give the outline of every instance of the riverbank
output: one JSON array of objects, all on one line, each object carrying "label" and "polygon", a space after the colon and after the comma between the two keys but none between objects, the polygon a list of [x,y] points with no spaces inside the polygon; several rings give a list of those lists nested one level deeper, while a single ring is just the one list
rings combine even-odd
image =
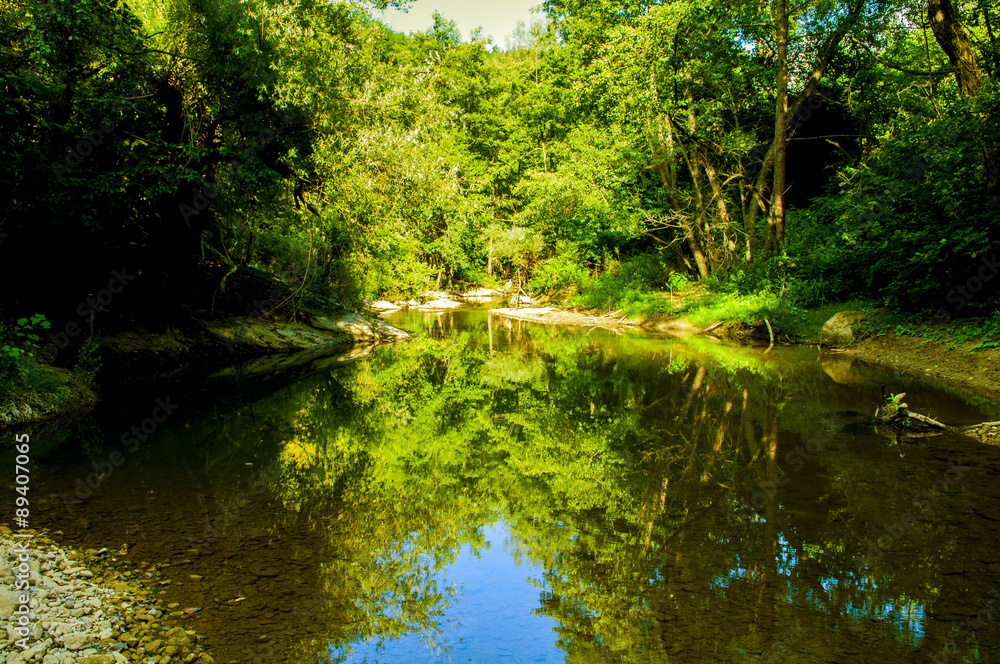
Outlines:
[{"label": "riverbank", "polygon": [[[114,552],[103,550],[78,551],[60,545],[61,533],[26,532],[31,538],[16,537],[7,525],[0,527],[0,617],[6,621],[6,629],[0,632],[0,651],[7,653],[6,664],[37,662],[44,664],[122,664],[133,662],[164,664],[180,662],[210,664],[215,660],[199,642],[202,637],[188,625],[201,608],[166,604],[156,597],[160,574],[156,563],[132,563],[117,559]],[[22,544],[27,550],[29,592],[16,587],[23,553]],[[22,595],[30,597],[27,621],[19,619]],[[26,634],[14,629],[26,621]]]},{"label": "riverbank", "polygon": [[[837,313],[859,307],[857,302],[833,304],[809,310],[761,301],[757,298],[710,298],[697,288],[687,293],[676,293],[668,301],[677,314],[628,315],[621,312],[585,311],[555,307],[492,310],[495,314],[543,324],[571,325],[619,329],[632,328],[678,336],[702,335],[750,343],[773,343],[819,344],[823,325]],[[915,334],[896,333],[888,320],[894,320],[893,313],[879,310],[872,317],[875,321],[855,325],[857,340],[836,350],[868,363],[893,369],[903,374],[925,377],[981,395],[1000,404],[1000,348],[992,347],[997,339],[969,338],[967,321],[945,322],[935,326],[936,340]]]},{"label": "riverbank", "polygon": [[273,365],[295,364],[300,354],[314,360],[317,355],[345,348],[395,342],[410,338],[408,333],[375,318],[367,318],[352,312],[336,314],[308,311],[295,320],[243,317],[188,322],[185,326],[161,330],[137,329],[110,335],[99,340],[102,371],[98,373],[96,382],[69,369],[36,364],[26,365],[21,385],[9,387],[0,397],[0,429],[81,417],[99,404],[101,376],[138,376],[146,379],[158,375],[169,376],[194,363],[224,366],[260,358],[274,358]]},{"label": "riverbank", "polygon": [[70,418],[82,416],[95,407],[99,400],[94,384],[82,376],[65,369],[54,367],[37,367],[32,386],[21,391],[10,391],[0,396],[0,429],[31,423],[39,423],[61,418]]},{"label": "riverbank", "polygon": [[843,352],[868,363],[895,369],[903,375],[924,376],[936,381],[965,389],[987,397],[993,401],[1000,403],[1000,348],[974,348],[977,343],[967,342],[959,344],[888,332],[871,337],[847,349]]}]

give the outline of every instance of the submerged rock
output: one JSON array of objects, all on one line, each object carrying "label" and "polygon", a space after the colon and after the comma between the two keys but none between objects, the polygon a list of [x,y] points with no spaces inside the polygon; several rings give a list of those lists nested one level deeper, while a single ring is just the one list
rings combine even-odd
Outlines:
[{"label": "submerged rock", "polygon": [[[169,657],[155,658],[157,662],[213,661],[200,642],[202,638],[195,632],[148,622],[159,613],[155,593],[128,578],[130,565],[111,562],[105,554],[91,549],[84,554],[59,545],[42,532],[29,531],[20,533],[31,537],[15,537],[9,527],[0,525],[0,560],[16,560],[23,554],[22,545],[26,546],[30,569],[28,576],[31,592],[16,591],[13,584],[5,580],[0,581],[0,596],[12,600],[14,605],[1,608],[20,612],[21,595],[28,597],[28,636],[13,630],[13,623],[6,629],[0,629],[0,661],[15,662],[40,662],[44,664],[123,664],[129,662],[147,662],[164,641],[173,649]],[[98,583],[87,568],[83,564],[97,571]],[[145,620],[141,627],[135,624],[136,619]]]}]

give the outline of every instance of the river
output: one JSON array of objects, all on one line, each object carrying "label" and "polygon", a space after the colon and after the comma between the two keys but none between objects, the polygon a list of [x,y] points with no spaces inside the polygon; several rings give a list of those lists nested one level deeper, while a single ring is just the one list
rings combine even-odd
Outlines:
[{"label": "river", "polygon": [[999,662],[1000,646],[1000,449],[952,434],[900,441],[870,424],[881,388],[905,393],[910,408],[956,426],[1000,418],[999,407],[907,374],[866,367],[807,347],[742,347],[699,338],[680,340],[633,332],[558,328],[503,319],[479,309],[439,313],[399,312],[386,320],[418,334],[414,340],[347,357],[325,357],[277,375],[243,372],[245,368],[180,372],[173,378],[124,377],[92,416],[34,438],[36,525],[63,532],[63,542],[81,548],[107,548],[116,559],[163,564],[165,600],[200,609],[184,623],[204,636],[219,662],[730,662]]}]

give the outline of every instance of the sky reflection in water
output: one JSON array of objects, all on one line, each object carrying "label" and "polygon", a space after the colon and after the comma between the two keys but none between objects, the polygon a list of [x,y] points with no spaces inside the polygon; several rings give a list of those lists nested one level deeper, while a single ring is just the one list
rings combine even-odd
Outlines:
[{"label": "sky reflection in water", "polygon": [[556,647],[556,620],[536,614],[543,590],[530,582],[544,578],[542,567],[524,558],[517,562],[508,550],[509,531],[502,522],[483,527],[483,536],[490,546],[474,553],[469,544],[463,544],[456,561],[438,572],[436,585],[441,589],[453,584],[456,592],[455,599],[440,618],[437,627],[412,633],[380,645],[377,639],[356,646],[350,654],[334,651],[347,664],[373,664],[377,662],[406,662],[413,664],[447,662],[528,662],[541,664],[563,662],[565,653]]}]

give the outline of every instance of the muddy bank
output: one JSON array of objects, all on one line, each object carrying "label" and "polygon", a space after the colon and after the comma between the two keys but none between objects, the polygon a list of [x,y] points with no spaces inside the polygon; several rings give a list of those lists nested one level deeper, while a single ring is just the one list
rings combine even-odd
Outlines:
[{"label": "muddy bank", "polygon": [[986,397],[995,402],[1000,402],[1000,349],[972,350],[973,344],[968,343],[955,346],[918,337],[904,336],[889,333],[870,338],[842,352],[869,363],[895,369],[902,374],[928,377],[940,382],[962,388]]},{"label": "muddy bank", "polygon": [[159,566],[151,563],[133,564],[119,560],[115,552],[106,550],[79,551],[59,545],[60,533],[21,531],[31,537],[15,536],[8,526],[0,526],[0,618],[4,619],[6,629],[0,632],[0,652],[7,653],[6,664],[37,662],[45,664],[124,664],[129,662],[158,663],[176,662],[208,664],[216,660],[200,645],[201,637],[187,625],[201,609],[166,603],[156,597],[160,577]]},{"label": "muddy bank", "polygon": [[[918,337],[904,336],[889,333],[874,337],[842,350],[843,354],[865,362],[894,369],[903,374],[919,375],[984,396],[995,402],[1000,402],[1000,349],[973,349],[972,342],[955,346]],[[493,309],[494,314],[540,323],[615,328],[635,327],[647,331],[680,336],[696,335],[705,333],[738,342],[753,341],[767,343],[769,335],[763,324],[759,326],[747,326],[737,321],[724,321],[714,329],[703,330],[679,316],[668,316],[630,319],[620,314],[599,316],[588,312],[567,311],[555,308],[522,308],[518,309]],[[799,339],[797,343],[815,343]]]}]

